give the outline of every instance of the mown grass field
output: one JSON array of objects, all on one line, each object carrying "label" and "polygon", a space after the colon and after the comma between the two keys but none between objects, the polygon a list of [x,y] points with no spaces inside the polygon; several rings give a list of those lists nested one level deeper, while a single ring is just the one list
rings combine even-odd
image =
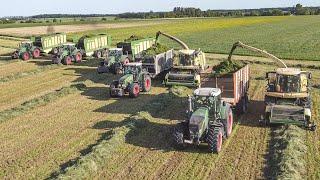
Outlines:
[{"label": "mown grass field", "polygon": [[[136,99],[125,98],[111,99],[108,94],[108,84],[118,77],[108,74],[96,74],[97,59],[70,66],[60,66],[50,65],[50,60],[39,59],[27,62],[0,60],[0,142],[0,179],[21,179],[72,178],[87,176],[88,179],[268,179],[281,169],[274,165],[273,129],[259,126],[260,116],[263,112],[264,89],[266,83],[263,79],[266,72],[276,68],[271,62],[263,58],[256,57],[236,56],[236,60],[245,60],[250,64],[251,72],[250,99],[249,112],[245,115],[237,117],[237,123],[230,139],[224,142],[222,151],[219,155],[207,153],[206,144],[199,147],[189,147],[181,152],[176,150],[171,139],[172,130],[176,122],[184,119],[187,106],[187,95],[193,91],[187,88],[167,88],[162,86],[160,81],[155,81],[152,91]],[[276,19],[270,18],[226,19],[202,19],[197,22],[193,20],[196,25],[205,23],[210,24],[202,27],[207,33],[207,39],[214,35],[217,41],[222,42],[228,37],[219,36],[219,32],[235,32],[237,28],[240,33],[246,29],[255,30],[259,27],[270,27],[269,36],[275,38],[280,27],[286,27],[286,31],[302,31],[298,24],[309,23],[316,27],[316,17],[281,17]],[[306,174],[302,174],[304,179],[319,179],[320,173],[319,128],[316,132],[302,131],[308,152],[304,154]],[[300,66],[313,73],[313,115],[315,123],[320,124],[319,106],[320,102],[320,62],[303,61],[286,61],[292,66]],[[177,35],[194,47],[200,47],[204,49],[209,42],[195,37],[200,37],[201,28],[186,29],[182,24],[187,20],[178,20],[175,28],[167,26],[162,30]],[[133,28],[108,30],[117,41],[129,36],[134,29],[136,34],[154,35],[160,24],[146,28]],[[224,55],[208,54],[210,64],[215,64],[227,57]],[[231,47],[233,38],[229,45],[213,42],[222,53]],[[249,31],[245,31],[248,35],[238,34],[237,38],[249,36]],[[260,42],[252,40],[252,45],[264,45]],[[270,47],[269,51],[275,50],[281,54],[281,50]],[[315,49],[306,49],[306,51],[316,54]],[[255,38],[264,36],[256,32]],[[318,38],[311,33],[309,39]],[[76,38],[82,34],[72,34]],[[308,22],[302,21],[306,18],[310,18]],[[293,56],[303,56],[297,53]],[[186,25],[192,24],[190,20]],[[297,28],[291,28],[294,24]]]}]

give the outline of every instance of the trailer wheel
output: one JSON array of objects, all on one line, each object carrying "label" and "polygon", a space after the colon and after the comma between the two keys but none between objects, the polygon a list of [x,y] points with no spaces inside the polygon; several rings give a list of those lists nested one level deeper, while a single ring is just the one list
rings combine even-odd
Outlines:
[{"label": "trailer wheel", "polygon": [[97,59],[98,58],[101,58],[102,56],[102,55],[101,51],[96,51],[95,55]]},{"label": "trailer wheel", "polygon": [[151,81],[152,83],[151,78],[149,75],[146,75],[144,79],[143,86],[143,91],[145,92],[149,92],[151,89]]},{"label": "trailer wheel", "polygon": [[59,51],[58,48],[53,48],[52,53],[53,55],[57,55]]},{"label": "trailer wheel", "polygon": [[230,137],[231,133],[232,135],[233,125],[233,121],[234,123],[233,118],[233,113],[231,107],[228,111],[227,118],[227,126],[226,130],[227,134],[226,132],[226,137]]},{"label": "trailer wheel", "polygon": [[33,53],[32,51],[33,58],[39,58],[40,56],[41,51],[39,50],[41,49],[38,48],[34,49]]},{"label": "trailer wheel", "polygon": [[133,83],[130,85],[130,89],[129,96],[132,98],[137,98],[139,96],[140,92],[140,87],[138,83]]},{"label": "trailer wheel", "polygon": [[222,148],[223,136],[223,131],[222,127],[212,126],[210,126],[209,129],[208,133],[207,140],[209,147],[209,151],[212,153],[218,153],[220,152]]},{"label": "trailer wheel", "polygon": [[22,59],[25,61],[29,60],[30,58],[30,54],[28,52],[24,52],[22,55]]},{"label": "trailer wheel", "polygon": [[80,63],[82,60],[82,54],[79,52],[77,52],[74,58],[75,58],[75,62]]},{"label": "trailer wheel", "polygon": [[175,144],[175,147],[180,150],[185,148],[186,146],[184,142],[184,138],[185,138],[184,132],[185,132],[187,128],[184,123],[179,123],[179,125],[178,123],[174,129],[173,136]]},{"label": "trailer wheel", "polygon": [[63,61],[63,64],[66,65],[71,65],[72,63],[72,58],[70,56],[66,56]]}]

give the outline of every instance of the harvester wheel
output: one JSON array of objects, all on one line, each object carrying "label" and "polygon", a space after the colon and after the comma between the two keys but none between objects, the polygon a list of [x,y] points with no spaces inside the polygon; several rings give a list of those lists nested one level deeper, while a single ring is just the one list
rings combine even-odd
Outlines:
[{"label": "harvester wheel", "polygon": [[137,98],[139,96],[140,92],[140,87],[138,83],[133,83],[130,85],[130,89],[129,96],[133,98]]},{"label": "harvester wheel", "polygon": [[221,151],[223,139],[223,131],[222,127],[212,126],[210,126],[209,129],[208,133],[207,140],[209,147],[209,151],[212,153],[219,153]]},{"label": "harvester wheel", "polygon": [[76,63],[80,63],[82,60],[82,54],[79,52],[77,52],[75,56],[74,55],[75,61]]},{"label": "harvester wheel", "polygon": [[146,75],[144,79],[143,86],[143,92],[149,92],[151,89],[151,77],[147,75]]},{"label": "harvester wheel", "polygon": [[184,133],[186,130],[185,124],[183,123],[179,123],[179,125],[178,123],[174,129],[173,136],[174,136],[175,146],[178,149],[184,149],[186,146],[184,142]]},{"label": "harvester wheel", "polygon": [[72,63],[72,58],[69,56],[68,56],[64,58],[63,63],[65,65],[71,65]]},{"label": "harvester wheel", "polygon": [[38,48],[34,49],[33,53],[32,51],[33,58],[39,58],[40,56],[41,51],[39,50],[41,49]]},{"label": "harvester wheel", "polygon": [[30,54],[28,52],[24,52],[22,55],[22,59],[25,61],[29,60],[30,58]]}]

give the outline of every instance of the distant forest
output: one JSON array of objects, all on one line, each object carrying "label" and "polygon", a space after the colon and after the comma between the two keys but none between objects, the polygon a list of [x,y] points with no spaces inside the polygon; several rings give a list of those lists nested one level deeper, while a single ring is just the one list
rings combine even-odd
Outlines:
[{"label": "distant forest", "polygon": [[209,10],[203,11],[198,8],[192,8],[174,7],[173,11],[167,12],[154,12],[128,13],[123,13],[118,15],[117,17],[122,18],[137,18],[141,19],[164,18],[172,18],[195,17],[214,17],[237,16],[273,16],[296,15],[320,15],[320,7],[304,7],[300,4],[298,4],[294,7],[278,8],[271,8],[253,9],[231,10]]},{"label": "distant forest", "polygon": [[[172,11],[166,12],[155,12],[151,11],[149,12],[145,12],[113,14],[44,14],[27,17],[17,16],[0,18],[0,24],[5,24],[14,23],[18,21],[21,23],[40,23],[43,21],[37,21],[37,19],[46,19],[53,18],[52,23],[57,23],[59,18],[60,24],[62,18],[74,18],[74,22],[78,20],[75,18],[81,18],[80,21],[86,21],[85,17],[86,18],[95,17],[101,17],[101,21],[105,21],[108,20],[104,17],[115,17],[115,19],[127,18],[138,19],[143,19],[166,18],[175,18],[198,17],[231,17],[254,16],[278,16],[301,15],[320,15],[320,7],[304,7],[300,4],[296,4],[298,5],[292,7],[278,8],[272,8],[250,9],[228,10],[208,10],[204,11],[198,8],[193,8],[175,7]],[[46,23],[50,23],[52,21],[46,20]]]}]

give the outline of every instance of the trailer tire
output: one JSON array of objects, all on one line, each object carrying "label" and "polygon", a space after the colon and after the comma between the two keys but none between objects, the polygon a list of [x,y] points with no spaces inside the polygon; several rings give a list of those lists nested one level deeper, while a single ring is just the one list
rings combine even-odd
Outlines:
[{"label": "trailer tire", "polygon": [[138,83],[132,83],[130,86],[129,96],[132,98],[137,98],[139,96],[140,92],[140,87]]},{"label": "trailer tire", "polygon": [[63,64],[66,65],[71,65],[72,63],[72,58],[70,56],[66,56],[63,60]]},{"label": "trailer tire", "polygon": [[207,140],[209,147],[209,152],[214,153],[218,153],[220,152],[222,148],[223,138],[223,131],[222,127],[216,126],[210,126],[209,129],[208,133]]},{"label": "trailer tire", "polygon": [[145,75],[143,85],[143,92],[149,92],[151,89],[151,82],[152,84],[151,77],[149,75]]},{"label": "trailer tire", "polygon": [[175,147],[180,150],[185,148],[186,146],[184,142],[185,136],[185,132],[187,128],[184,123],[180,123],[176,125],[174,129],[173,136],[175,144]]},{"label": "trailer tire", "polygon": [[53,55],[57,55],[59,51],[58,48],[53,48],[52,53]]},{"label": "trailer tire", "polygon": [[101,58],[102,56],[102,52],[100,51],[96,51],[95,55],[97,59],[98,58]]},{"label": "trailer tire", "polygon": [[29,52],[24,52],[22,55],[22,60],[27,61],[30,59],[30,55]]},{"label": "trailer tire", "polygon": [[34,59],[35,58],[39,58],[41,53],[40,49],[39,48],[35,48],[32,53]]}]

